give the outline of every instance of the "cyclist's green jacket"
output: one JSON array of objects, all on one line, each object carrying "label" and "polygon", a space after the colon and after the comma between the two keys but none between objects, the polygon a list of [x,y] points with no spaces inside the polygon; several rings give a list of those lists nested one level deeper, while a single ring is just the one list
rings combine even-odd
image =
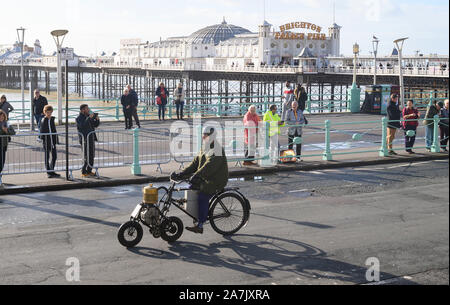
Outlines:
[{"label": "cyclist's green jacket", "polygon": [[[200,192],[210,195],[214,195],[217,191],[222,191],[227,185],[229,176],[227,160],[224,149],[220,147],[216,150],[213,148],[206,151],[202,150],[194,160],[185,170],[181,172],[181,175],[190,177],[195,174],[200,177],[205,181],[200,187]],[[219,153],[217,155],[216,153],[218,149]]]}]

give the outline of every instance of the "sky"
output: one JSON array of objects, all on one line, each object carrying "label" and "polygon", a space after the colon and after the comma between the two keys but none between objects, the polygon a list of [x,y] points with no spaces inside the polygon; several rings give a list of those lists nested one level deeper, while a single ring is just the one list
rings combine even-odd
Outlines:
[{"label": "sky", "polygon": [[389,55],[394,47],[393,41],[398,38],[409,37],[404,47],[404,53],[412,55],[417,51],[424,54],[449,54],[449,0],[264,0],[172,0],[168,1],[138,0],[121,1],[117,0],[40,0],[36,1],[22,0],[0,0],[1,19],[0,24],[0,46],[14,43],[17,39],[16,28],[26,27],[25,42],[32,45],[36,39],[40,40],[45,54],[52,54],[56,48],[50,33],[54,29],[64,28],[70,30],[63,46],[75,48],[75,53],[87,56],[98,54],[104,51],[108,53],[118,52],[120,39],[137,38],[152,42],[175,36],[186,36],[206,26],[221,23],[224,17],[228,23],[246,28],[253,32],[257,32],[259,24],[265,19],[277,28],[286,23],[300,21],[310,22],[323,27],[328,34],[327,28],[333,24],[333,3],[335,3],[335,22],[342,26],[341,39],[341,54],[352,55],[352,46],[356,41],[360,46],[362,54],[368,55],[372,49],[372,38],[374,34],[380,39],[379,56]]}]

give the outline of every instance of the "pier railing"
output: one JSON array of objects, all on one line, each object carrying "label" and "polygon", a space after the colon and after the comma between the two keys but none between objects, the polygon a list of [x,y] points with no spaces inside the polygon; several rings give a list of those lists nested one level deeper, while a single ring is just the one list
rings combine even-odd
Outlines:
[{"label": "pier railing", "polygon": [[[448,127],[448,122],[436,116],[425,120],[413,120],[389,121],[385,118],[365,121],[334,122],[330,120],[315,124],[289,125],[289,123],[281,128],[279,134],[270,129],[274,127],[268,122],[260,122],[258,126],[244,126],[240,120],[221,123],[217,121],[217,139],[224,148],[229,162],[239,166],[246,161],[258,161],[262,167],[270,167],[286,160],[287,156],[280,156],[279,150],[295,149],[297,145],[302,145],[301,155],[287,157],[289,158],[332,161],[340,156],[351,155],[370,155],[382,158],[389,156],[390,151],[400,151],[409,149],[420,150],[427,150],[432,153],[439,153],[444,148],[441,143],[439,136],[439,127]],[[143,167],[153,165],[162,172],[165,165],[170,171],[176,168],[183,167],[185,163],[190,162],[199,150],[202,142],[202,123],[193,126],[180,122],[169,129],[160,128],[146,129],[137,129],[128,131],[118,130],[96,130],[98,141],[95,145],[96,153],[95,163],[89,165],[100,175],[104,168],[130,168],[133,175],[143,174]],[[6,156],[6,161],[4,169],[0,176],[48,172],[45,167],[45,152],[41,143],[37,141],[38,133],[27,133],[12,136]],[[391,150],[388,146],[387,132],[388,124],[394,122],[418,122],[417,129],[404,131],[404,136],[416,139],[415,147],[405,147],[404,137],[398,134]],[[70,171],[80,170],[83,163],[83,146],[88,148],[92,145],[80,145],[78,133],[70,133],[69,140]],[[63,141],[57,147],[59,156],[55,171],[65,172]],[[289,131],[293,128],[299,130],[295,136],[289,137]],[[0,136],[0,141],[8,141],[7,136]],[[246,141],[245,129],[247,129],[250,141]],[[90,141],[95,138],[87,136],[84,141]],[[251,156],[245,154],[248,149],[252,152]],[[62,141],[64,139],[63,134],[59,134]]]}]

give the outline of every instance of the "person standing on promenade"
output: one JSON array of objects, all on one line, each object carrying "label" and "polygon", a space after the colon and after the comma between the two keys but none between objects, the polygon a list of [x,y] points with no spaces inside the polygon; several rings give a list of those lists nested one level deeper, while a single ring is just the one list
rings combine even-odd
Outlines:
[{"label": "person standing on promenade", "polygon": [[277,113],[277,105],[271,105],[268,112],[264,116],[263,121],[270,124],[269,132],[270,146],[270,157],[273,163],[279,163],[279,155],[280,157],[279,150],[280,148],[279,137],[281,134],[281,129],[280,127],[284,126],[284,123],[280,117]]},{"label": "person standing on promenade", "polygon": [[133,122],[132,121],[132,113],[130,97],[128,88],[125,88],[121,97],[121,103],[123,107],[123,111],[125,119],[125,129],[127,130],[132,129]]},{"label": "person standing on promenade", "polygon": [[[139,117],[137,111],[139,103],[139,99],[137,94],[135,90],[133,89],[132,89],[131,85],[127,85],[127,88],[129,92],[129,99],[131,116],[133,117],[138,128],[141,128]],[[132,122],[131,120],[131,125],[130,130],[132,127]]]},{"label": "person standing on promenade", "polygon": [[397,130],[401,128],[400,122],[401,118],[401,112],[399,108],[398,102],[399,98],[397,94],[392,94],[389,105],[387,109],[388,128],[387,129],[387,146],[389,151],[389,155],[398,155],[393,149],[393,143],[395,139]]},{"label": "person standing on promenade", "polygon": [[445,102],[438,106],[442,107],[440,116],[441,118],[440,125],[440,129],[441,149],[445,152],[447,152],[447,146],[449,142],[449,101],[448,98]]},{"label": "person standing on promenade", "polygon": [[[294,101],[292,104],[292,109],[289,110],[287,114],[287,118],[286,122],[288,127],[289,127],[288,136],[289,150],[293,150],[294,143],[294,139],[298,137],[302,138],[303,130],[303,125],[306,124],[306,120],[304,116],[303,112],[298,106],[298,102]],[[302,148],[302,144],[296,144],[296,155],[298,160],[301,161]]]},{"label": "person standing on promenade", "polygon": [[291,108],[292,101],[294,100],[294,90],[292,87],[290,82],[288,81],[287,81],[283,90],[284,97],[284,101],[282,107],[282,114],[281,119],[284,121],[286,118],[287,113]]},{"label": "person standing on promenade", "polygon": [[166,106],[168,102],[169,97],[169,93],[167,89],[165,87],[164,83],[160,83],[160,85],[157,89],[156,94],[156,102],[158,106],[158,115],[160,122],[161,120],[165,121],[165,116]]},{"label": "person standing on promenade", "polygon": [[426,148],[428,152],[431,152],[431,148],[434,141],[434,116],[439,115],[441,110],[436,100],[432,102],[431,106],[428,107],[425,117],[424,124],[426,127]]},{"label": "person standing on promenade", "polygon": [[182,83],[179,83],[177,88],[174,90],[173,95],[175,99],[176,111],[178,121],[179,120],[183,120],[184,113],[185,97],[185,91]]},{"label": "person standing on promenade", "polygon": [[[45,154],[45,162],[48,178],[58,178],[61,176],[54,171],[57,159],[57,149],[56,145],[60,143],[59,142],[55,122],[55,117],[52,116],[53,112],[53,107],[49,105],[46,105],[43,110],[44,117],[40,123],[40,138],[42,141]],[[50,163],[50,154],[53,160]]]},{"label": "person standing on promenade", "polygon": [[297,87],[294,92],[295,98],[295,99],[298,103],[298,108],[303,112],[305,111],[306,107],[306,103],[308,99],[308,95],[304,87],[299,84],[298,83]]},{"label": "person standing on promenade", "polygon": [[34,90],[34,97],[32,101],[32,104],[34,116],[38,129],[39,131],[41,128],[41,122],[45,115],[44,112],[44,107],[48,105],[48,103],[47,98],[41,95],[39,89]]},{"label": "person standing on promenade", "polygon": [[5,95],[2,95],[0,99],[0,110],[2,110],[6,115],[8,119],[9,117],[9,113],[13,111],[14,111],[14,107],[9,103],[8,104],[7,99]]},{"label": "person standing on promenade", "polygon": [[403,123],[403,127],[405,135],[405,146],[406,152],[410,154],[414,154],[413,149],[415,143],[416,135],[412,136],[408,135],[410,131],[414,131],[416,133],[419,122],[417,121],[420,117],[420,113],[418,111],[414,106],[413,100],[408,100],[407,105],[403,110],[402,114],[404,122]]},{"label": "person standing on promenade", "polygon": [[6,114],[3,110],[0,110],[0,185],[2,185],[2,171],[3,171],[6,159],[6,154],[7,148],[11,138],[10,137],[14,135],[15,135],[15,131],[13,127],[8,124],[8,118]]},{"label": "person standing on promenade", "polygon": [[246,161],[242,164],[245,166],[252,166],[257,165],[252,161],[255,159],[258,133],[259,123],[261,119],[256,112],[256,105],[251,105],[247,113],[244,117],[243,122],[245,128],[244,131],[245,155]]},{"label": "person standing on promenade", "polygon": [[83,148],[84,158],[84,164],[82,170],[82,176],[87,177],[96,176],[92,171],[92,166],[94,165],[95,153],[95,142],[98,141],[97,137],[95,133],[95,129],[100,125],[100,120],[97,113],[91,113],[88,105],[84,104],[80,106],[80,113],[76,120],[77,124],[77,128],[80,135],[79,139],[81,144]]}]

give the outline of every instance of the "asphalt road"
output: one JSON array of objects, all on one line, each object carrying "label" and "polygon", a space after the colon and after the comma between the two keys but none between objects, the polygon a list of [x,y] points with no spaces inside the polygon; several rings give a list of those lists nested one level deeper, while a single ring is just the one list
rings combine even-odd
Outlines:
[{"label": "asphalt road", "polygon": [[[80,261],[80,284],[209,284],[232,285],[263,284],[271,285],[292,284],[448,284],[449,246],[449,192],[448,161],[432,161],[422,163],[389,165],[306,172],[283,173],[271,176],[234,179],[229,184],[239,186],[252,203],[253,208],[249,225],[231,239],[219,236],[208,226],[203,236],[186,232],[177,243],[170,245],[145,233],[143,241],[136,249],[128,250],[119,245],[116,236],[118,227],[129,219],[129,215],[137,203],[141,201],[141,186],[129,186],[88,190],[6,196],[0,197],[0,284],[72,284],[66,280],[67,259],[74,257]],[[376,258],[380,264],[380,281],[372,283],[366,279],[368,258]],[[190,224],[189,218],[181,216],[186,225]],[[172,215],[181,215],[176,211],[172,211]]]}]

